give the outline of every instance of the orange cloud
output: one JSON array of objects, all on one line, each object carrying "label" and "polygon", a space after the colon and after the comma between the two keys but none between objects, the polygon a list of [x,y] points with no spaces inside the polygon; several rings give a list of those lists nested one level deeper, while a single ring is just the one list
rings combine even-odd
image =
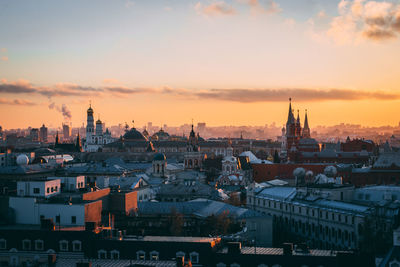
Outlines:
[{"label": "orange cloud", "polygon": [[218,1],[220,2],[216,2],[209,4],[211,5],[204,6],[199,2],[195,5],[195,9],[200,13],[207,15],[232,15],[237,13],[235,9],[234,8],[223,1]]}]

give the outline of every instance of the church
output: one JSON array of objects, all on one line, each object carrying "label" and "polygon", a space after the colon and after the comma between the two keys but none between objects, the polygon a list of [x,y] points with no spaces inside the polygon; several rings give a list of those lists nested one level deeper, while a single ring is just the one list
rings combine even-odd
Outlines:
[{"label": "church", "polygon": [[115,139],[111,137],[111,133],[107,128],[104,133],[103,127],[103,123],[99,118],[96,122],[96,125],[94,125],[94,112],[90,103],[90,105],[87,111],[87,118],[86,135],[86,139],[84,143],[84,147],[83,147],[85,152],[96,152],[101,151],[104,145],[111,143],[115,141]]},{"label": "church", "polygon": [[303,128],[301,125],[299,110],[297,110],[297,119],[294,115],[294,111],[292,108],[291,98],[289,98],[289,105],[288,118],[286,123],[286,127],[282,127],[282,137],[281,158],[285,159],[289,161],[296,161],[300,151],[301,152],[319,152],[320,148],[319,144],[315,139],[311,138],[311,133],[308,121],[307,109],[305,112],[305,116]]}]

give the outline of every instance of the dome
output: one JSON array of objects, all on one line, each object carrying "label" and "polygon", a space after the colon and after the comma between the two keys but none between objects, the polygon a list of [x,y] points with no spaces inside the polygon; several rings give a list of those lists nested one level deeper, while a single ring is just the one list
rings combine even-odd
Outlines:
[{"label": "dome", "polygon": [[102,124],[102,122],[99,118],[96,122],[96,124]]},{"label": "dome", "polygon": [[19,165],[28,165],[29,161],[29,158],[24,154],[22,154],[18,156],[16,160],[16,163]]},{"label": "dome", "polygon": [[143,134],[138,131],[134,128],[132,128],[124,134],[123,138],[126,140],[133,140],[140,141],[144,141],[148,140],[143,136]]},{"label": "dome", "polygon": [[169,134],[162,129],[159,130],[159,131],[154,134],[153,133],[152,139],[159,140],[167,140],[169,138]]},{"label": "dome", "polygon": [[153,158],[153,161],[161,161],[166,160],[166,156],[162,153],[156,153]]}]

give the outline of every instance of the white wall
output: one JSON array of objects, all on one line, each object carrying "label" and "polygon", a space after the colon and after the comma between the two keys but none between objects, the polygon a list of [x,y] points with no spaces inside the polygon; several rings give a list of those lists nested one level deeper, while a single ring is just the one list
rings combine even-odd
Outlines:
[{"label": "white wall", "polygon": [[76,191],[80,189],[81,188],[85,188],[85,176],[78,176],[74,177],[48,177],[48,180],[52,180],[59,179],[61,180],[61,184],[64,184],[63,191]]},{"label": "white wall", "polygon": [[[19,197],[10,197],[9,203],[9,207],[15,211],[16,223],[19,224],[40,224],[40,216],[42,215],[46,218],[51,218],[56,224],[56,216],[60,214],[60,222],[62,226],[68,226],[73,225],[80,226],[84,226],[85,222],[85,204],[77,204],[71,205],[59,204],[37,203],[35,198]],[[71,216],[76,216],[76,224],[72,224]]]},{"label": "white wall", "polygon": [[[50,197],[54,195],[56,195],[60,193],[61,187],[60,179],[55,179],[57,180],[37,181],[23,181],[17,182],[17,195],[20,196],[24,196],[45,197]],[[39,189],[39,193],[35,193],[35,188]]]}]

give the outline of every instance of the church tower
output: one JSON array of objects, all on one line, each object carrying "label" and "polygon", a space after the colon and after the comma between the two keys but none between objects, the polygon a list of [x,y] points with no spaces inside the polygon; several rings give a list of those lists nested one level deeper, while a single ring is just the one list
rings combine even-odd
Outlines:
[{"label": "church tower", "polygon": [[297,114],[296,125],[295,135],[298,137],[301,137],[301,131],[302,133],[301,125],[300,121],[299,110],[297,110]]},{"label": "church tower", "polygon": [[86,141],[87,143],[91,143],[92,136],[94,135],[95,128],[94,123],[93,110],[91,107],[91,103],[90,106],[88,110],[87,111],[87,118],[86,135]]},{"label": "church tower", "polygon": [[303,138],[311,138],[309,125],[308,122],[307,110],[305,110],[305,118],[303,130],[302,135]]}]

